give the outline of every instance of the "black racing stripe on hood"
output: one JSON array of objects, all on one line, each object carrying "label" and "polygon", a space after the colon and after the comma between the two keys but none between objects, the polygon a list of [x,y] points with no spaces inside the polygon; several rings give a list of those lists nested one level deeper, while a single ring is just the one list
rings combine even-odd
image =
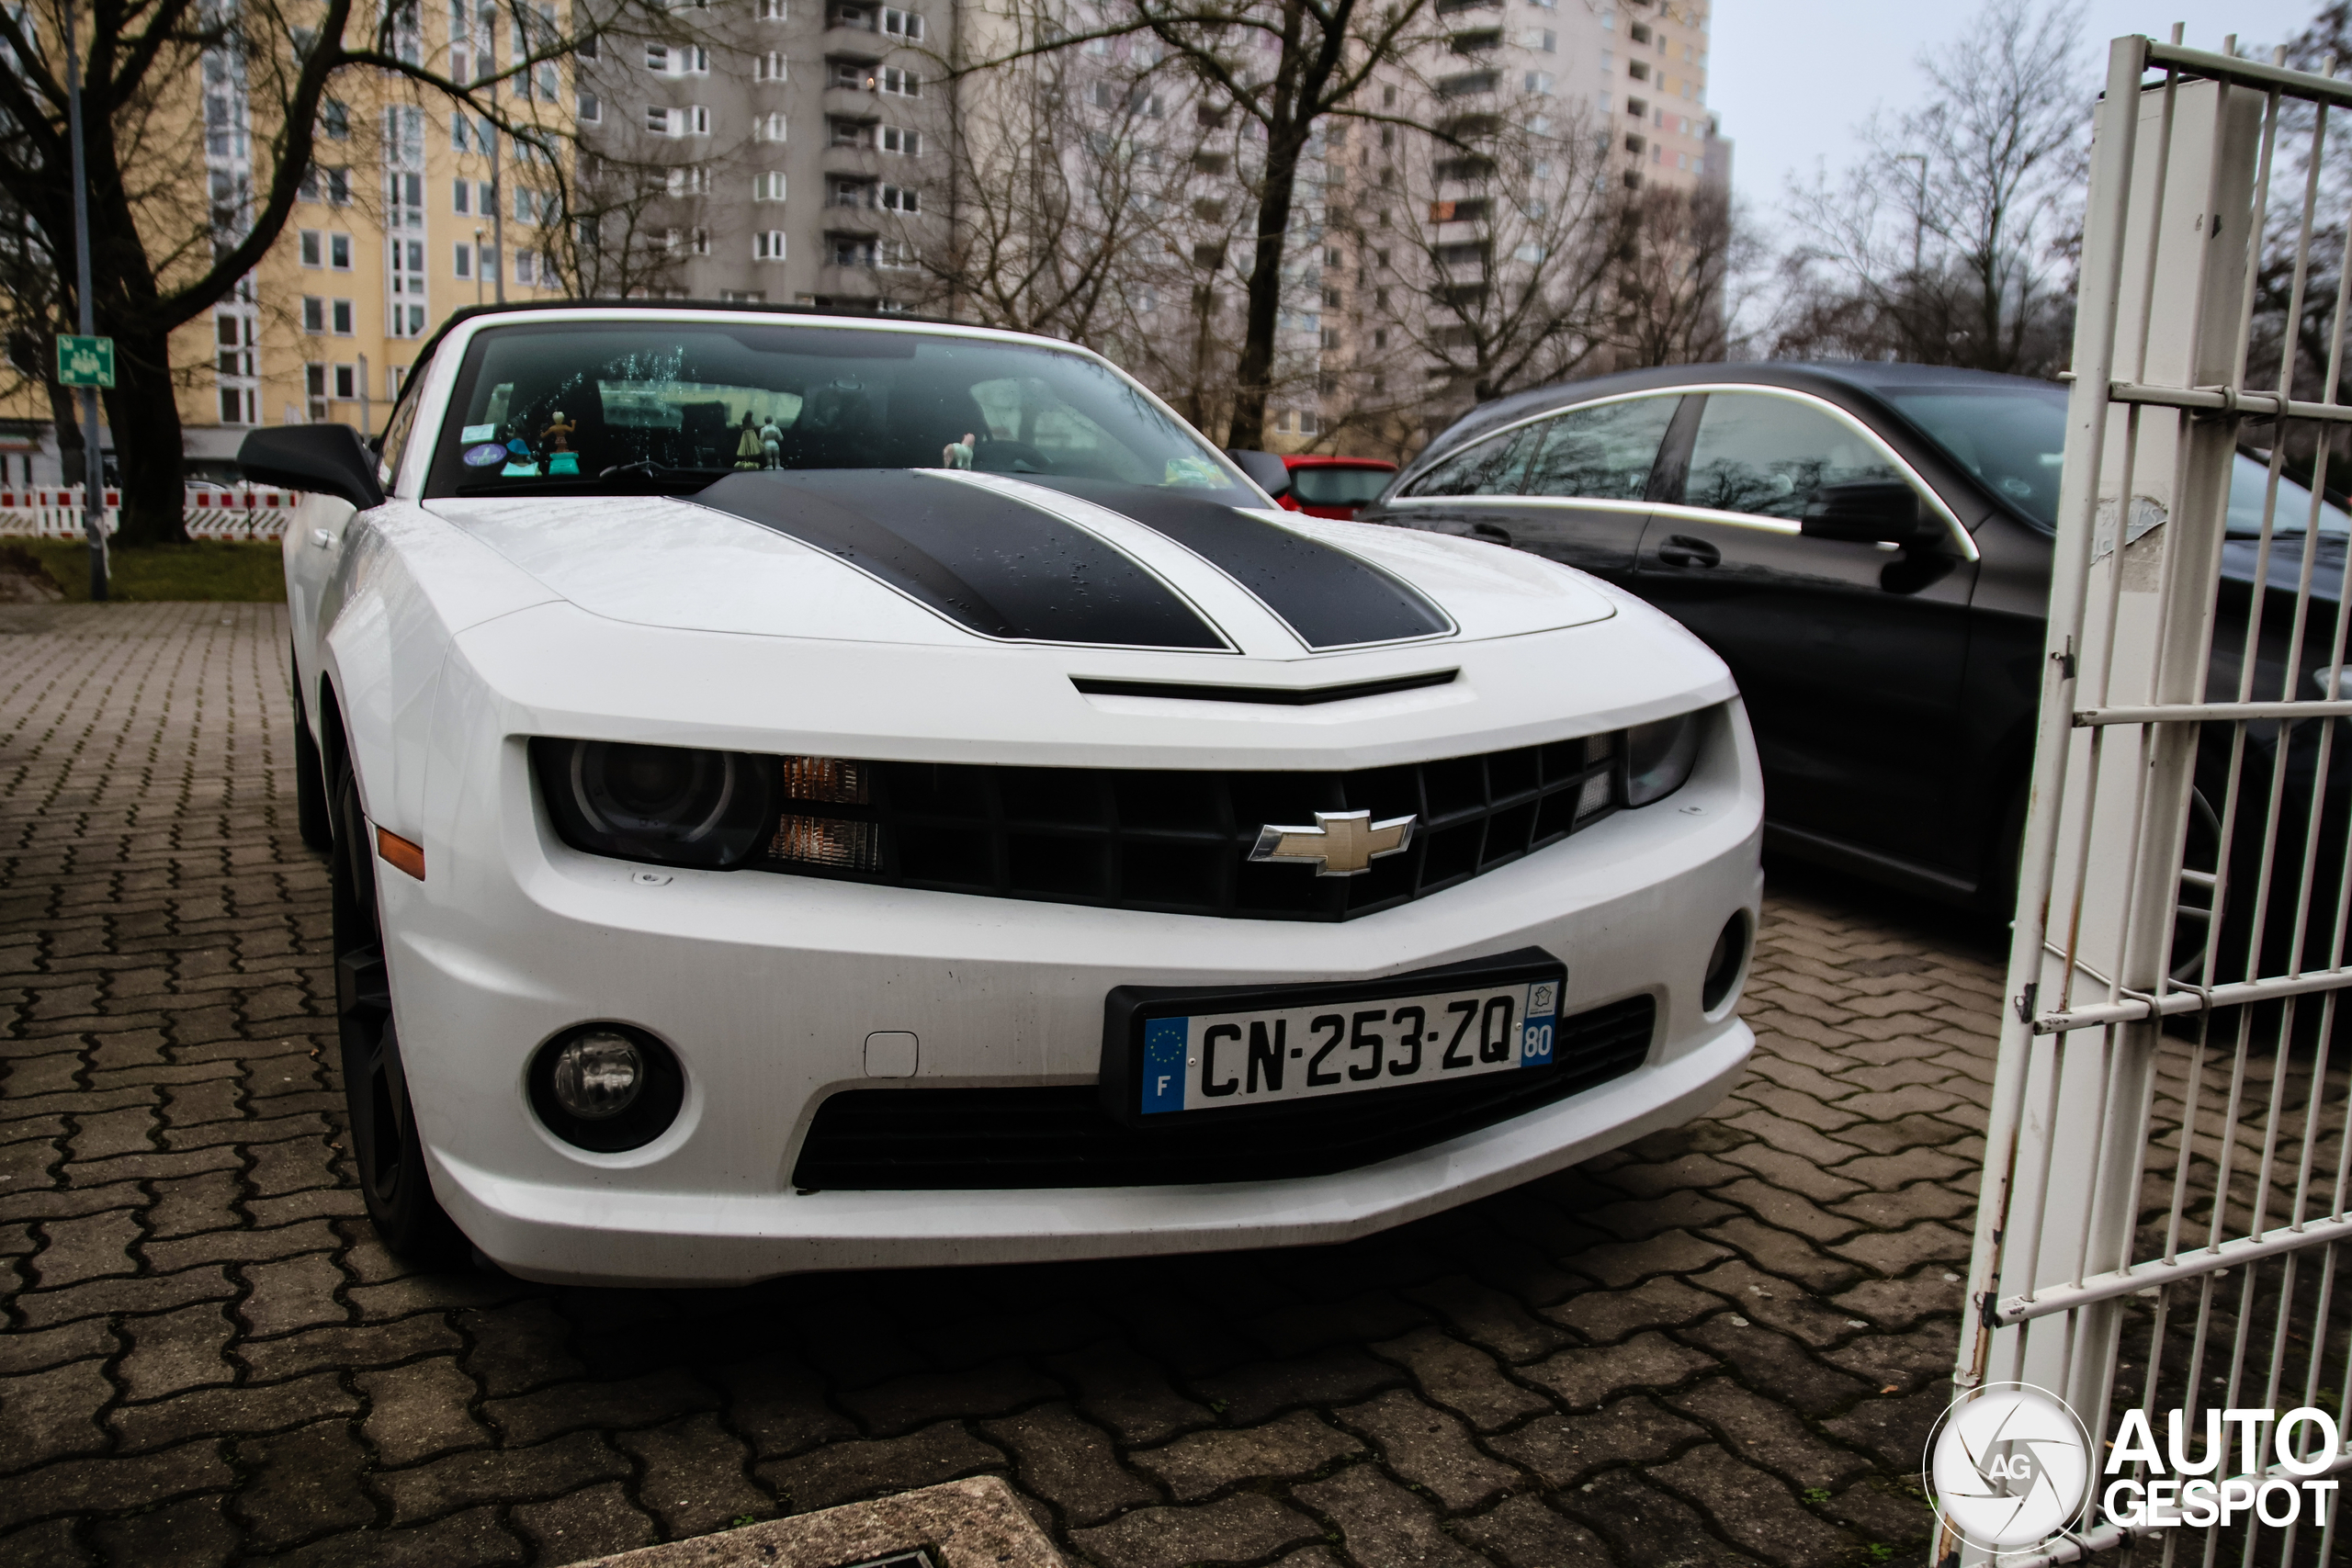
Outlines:
[{"label": "black racing stripe on hood", "polygon": [[1421,638],[1454,630],[1446,615],[1413,587],[1366,560],[1299,533],[1211,501],[1164,491],[1084,479],[1020,475],[1022,479],[1117,511],[1193,550],[1224,570],[1290,626],[1308,648],[1319,649]]},{"label": "black racing stripe on hood", "polygon": [[988,637],[1082,644],[1222,650],[1231,646],[1216,629],[1142,566],[1096,536],[1029,504],[991,491],[910,469],[814,469],[750,472],[728,476],[699,491],[694,501],[827,551],[967,628]]}]

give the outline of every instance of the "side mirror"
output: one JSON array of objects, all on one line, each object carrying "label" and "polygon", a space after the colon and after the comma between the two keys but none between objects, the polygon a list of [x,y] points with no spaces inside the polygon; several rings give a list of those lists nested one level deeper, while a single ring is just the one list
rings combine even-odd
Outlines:
[{"label": "side mirror", "polygon": [[1228,448],[1225,454],[1251,479],[1275,500],[1280,501],[1290,490],[1289,471],[1280,456],[1261,450]]},{"label": "side mirror", "polygon": [[381,504],[385,498],[376,476],[376,463],[357,432],[344,424],[312,424],[252,430],[243,440],[237,459],[243,479],[250,484],[334,495],[363,511]]},{"label": "side mirror", "polygon": [[1922,513],[1917,494],[1908,483],[1901,480],[1869,480],[1823,487],[1809,494],[1799,528],[1804,536],[1850,542],[1909,545],[1917,541],[1922,530]]}]

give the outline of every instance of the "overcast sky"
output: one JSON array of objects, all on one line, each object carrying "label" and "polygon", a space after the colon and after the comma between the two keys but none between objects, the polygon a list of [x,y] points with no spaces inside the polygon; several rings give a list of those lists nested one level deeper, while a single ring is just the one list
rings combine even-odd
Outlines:
[{"label": "overcast sky", "polygon": [[[1854,128],[1877,106],[1898,110],[1922,81],[1912,63],[1921,51],[1958,39],[1975,6],[1972,0],[1945,4],[1882,0],[1715,0],[1708,93],[1724,134],[1735,141],[1734,186],[1766,229],[1776,231],[1787,176],[1809,177],[1817,161],[1826,160],[1832,175],[1854,155]],[[2106,39],[2134,30],[2165,39],[2174,22],[2185,23],[2189,46],[2218,50],[2225,33],[2238,33],[2242,48],[2281,42],[2303,29],[2319,0],[2094,0],[2086,14],[2081,69],[2087,100],[2103,75]]]}]

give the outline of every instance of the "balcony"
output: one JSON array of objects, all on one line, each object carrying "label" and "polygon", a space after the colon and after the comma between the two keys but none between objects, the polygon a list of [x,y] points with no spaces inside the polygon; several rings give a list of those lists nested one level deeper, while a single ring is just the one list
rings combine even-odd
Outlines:
[{"label": "balcony", "polygon": [[1455,100],[1492,93],[1498,85],[1498,73],[1491,69],[1460,73],[1440,79],[1436,85],[1437,95],[1443,99]]},{"label": "balcony", "polygon": [[820,157],[820,167],[825,175],[873,180],[881,174],[880,156],[871,145],[832,144],[823,148]]},{"label": "balcony", "polygon": [[865,123],[874,122],[880,118],[879,96],[868,89],[834,85],[829,78],[822,94],[822,110],[827,117]]},{"label": "balcony", "polygon": [[1488,27],[1457,32],[1449,39],[1452,52],[1462,55],[1476,55],[1498,48],[1504,39],[1500,28]]},{"label": "balcony", "polygon": [[879,62],[894,42],[875,29],[842,27],[830,27],[821,34],[820,42],[822,52],[828,60],[842,59],[866,62]]},{"label": "balcony", "polygon": [[819,269],[818,290],[834,301],[855,302],[872,301],[880,292],[880,280],[875,269],[866,265],[842,265],[829,259]]}]

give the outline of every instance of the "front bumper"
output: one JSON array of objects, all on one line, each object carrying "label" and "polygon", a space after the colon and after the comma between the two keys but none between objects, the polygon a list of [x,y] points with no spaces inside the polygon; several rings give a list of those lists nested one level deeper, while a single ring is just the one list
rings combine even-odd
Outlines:
[{"label": "front bumper", "polygon": [[[382,875],[389,960],[405,1068],[437,1196],[489,1258],[526,1279],[586,1283],[728,1284],[815,1269],[1057,1259],[1340,1241],[1500,1190],[1704,1111],[1730,1088],[1753,1044],[1731,998],[1707,1012],[1700,984],[1715,936],[1735,910],[1758,914],[1761,783],[1736,703],[1718,709],[1695,777],[1665,803],[1612,817],[1532,856],[1410,905],[1340,924],[1207,919],[899,890],[762,873],[644,874],[646,868],[571,852],[539,827],[520,739],[485,750],[429,848],[430,881]],[[1647,994],[1658,1019],[1645,1065],[1594,1089],[1487,1128],[1351,1171],[1283,1180],[1114,1189],[796,1192],[791,1171],[818,1105],[838,1089],[1091,1083],[1100,1072],[1104,995],[1115,986],[1279,985],[1393,974],[1538,946],[1567,963],[1564,1015]],[[590,1019],[630,1022],[667,1040],[686,1068],[686,1101],[673,1127],[643,1149],[601,1156],[560,1143],[531,1113],[523,1087],[530,1055],[554,1033]],[[919,1037],[917,1077],[888,1081],[865,1077],[865,1041],[876,1031]]]}]

